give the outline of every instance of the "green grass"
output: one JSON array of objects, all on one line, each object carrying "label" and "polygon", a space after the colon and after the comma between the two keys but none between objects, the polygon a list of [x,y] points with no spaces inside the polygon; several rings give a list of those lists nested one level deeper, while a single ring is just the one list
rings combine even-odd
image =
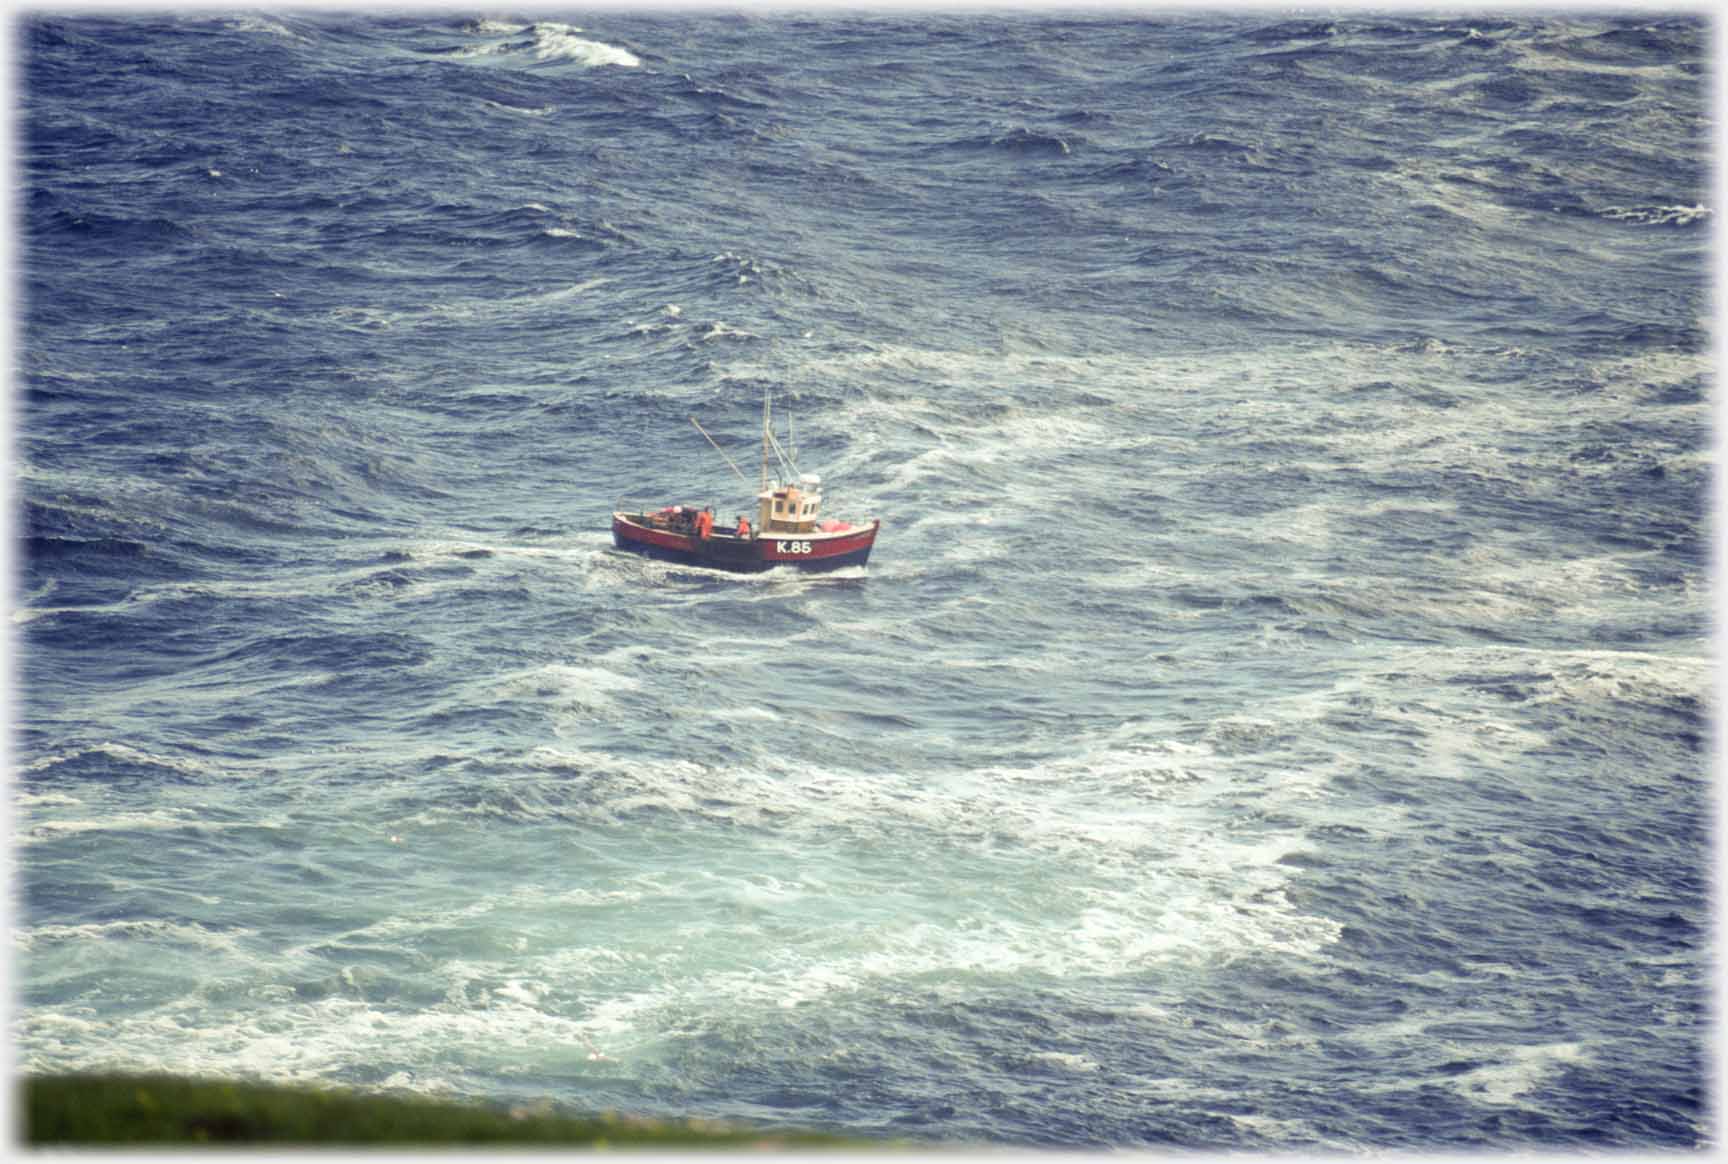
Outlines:
[{"label": "green grass", "polygon": [[75,1075],[24,1078],[19,1103],[24,1142],[33,1145],[267,1144],[378,1145],[443,1145],[510,1144],[577,1148],[714,1149],[859,1149],[884,1145],[814,1133],[767,1132],[700,1121],[654,1121],[615,1116],[572,1118],[541,1110],[504,1112],[469,1104],[365,1095],[348,1091],[197,1080],[163,1076]]}]

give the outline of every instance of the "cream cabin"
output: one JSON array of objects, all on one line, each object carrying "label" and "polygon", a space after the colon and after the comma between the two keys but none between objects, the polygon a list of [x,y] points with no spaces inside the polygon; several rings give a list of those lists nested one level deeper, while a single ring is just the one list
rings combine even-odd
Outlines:
[{"label": "cream cabin", "polygon": [[817,474],[801,474],[796,483],[778,484],[758,494],[759,510],[757,529],[761,535],[806,533],[813,532],[820,517],[821,501],[821,480]]}]

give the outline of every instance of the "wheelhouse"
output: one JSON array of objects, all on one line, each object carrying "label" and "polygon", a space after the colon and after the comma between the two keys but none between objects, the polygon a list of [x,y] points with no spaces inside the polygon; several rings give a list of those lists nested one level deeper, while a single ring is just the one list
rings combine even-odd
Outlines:
[{"label": "wheelhouse", "polygon": [[795,483],[775,482],[759,494],[758,530],[765,534],[787,534],[808,533],[815,529],[820,517],[822,500],[820,475],[807,473],[800,475]]}]

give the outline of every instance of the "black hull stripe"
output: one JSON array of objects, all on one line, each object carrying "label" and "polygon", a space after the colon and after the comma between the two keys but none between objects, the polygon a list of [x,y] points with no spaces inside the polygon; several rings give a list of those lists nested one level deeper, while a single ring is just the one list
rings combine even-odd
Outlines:
[{"label": "black hull stripe", "polygon": [[614,541],[617,548],[637,553],[653,559],[697,567],[716,569],[736,573],[757,573],[785,565],[803,572],[826,572],[850,566],[862,566],[866,563],[873,545],[866,545],[855,551],[819,558],[788,560],[765,560],[753,555],[747,558],[729,559],[715,555],[703,555],[686,550],[669,548],[628,538],[615,531]]}]

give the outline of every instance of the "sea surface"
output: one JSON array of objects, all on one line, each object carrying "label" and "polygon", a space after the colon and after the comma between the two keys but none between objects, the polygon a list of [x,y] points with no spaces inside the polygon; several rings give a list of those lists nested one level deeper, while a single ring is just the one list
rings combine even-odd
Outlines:
[{"label": "sea surface", "polygon": [[[1441,1151],[1709,1147],[1712,668],[1710,606],[1712,29],[1701,15],[966,11],[34,11],[15,17],[17,302],[13,1045],[21,1071],[165,1071],[992,1146]],[[712,574],[615,551],[608,517],[619,497],[749,510],[768,393],[779,440],[823,480],[830,516],[883,522],[870,564],[832,576]],[[751,479],[743,484],[688,422],[694,415]]]}]

